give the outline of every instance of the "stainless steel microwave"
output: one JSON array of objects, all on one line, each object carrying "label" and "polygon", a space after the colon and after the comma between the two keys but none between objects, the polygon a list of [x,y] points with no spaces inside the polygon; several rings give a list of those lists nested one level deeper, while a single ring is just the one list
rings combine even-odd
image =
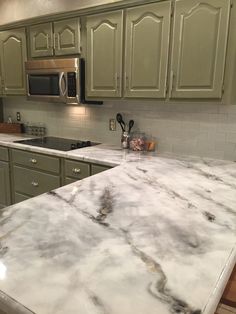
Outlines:
[{"label": "stainless steel microwave", "polygon": [[51,102],[58,102],[70,104],[77,104],[81,102],[80,77],[80,65],[81,63],[79,58],[69,58],[67,59],[57,59],[39,60],[35,60],[27,61],[25,64],[27,80],[27,97],[29,100],[33,100]]}]

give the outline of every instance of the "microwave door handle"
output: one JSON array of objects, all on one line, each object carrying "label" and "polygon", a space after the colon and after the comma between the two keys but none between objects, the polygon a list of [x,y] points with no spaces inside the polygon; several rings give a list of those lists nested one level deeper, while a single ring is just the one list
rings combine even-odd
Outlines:
[{"label": "microwave door handle", "polygon": [[[59,81],[59,85],[60,95],[64,97],[65,97],[67,90],[66,82],[65,73],[63,72],[60,73]],[[64,91],[63,92],[62,86],[62,82],[64,79],[65,87]]]}]

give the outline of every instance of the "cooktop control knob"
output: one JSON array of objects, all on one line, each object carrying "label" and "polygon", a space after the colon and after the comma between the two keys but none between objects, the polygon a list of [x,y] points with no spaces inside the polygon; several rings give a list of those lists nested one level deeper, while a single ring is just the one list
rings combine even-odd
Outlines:
[{"label": "cooktop control knob", "polygon": [[71,150],[76,149],[76,144],[71,144]]},{"label": "cooktop control knob", "polygon": [[91,146],[91,141],[88,141],[86,142],[87,146]]}]

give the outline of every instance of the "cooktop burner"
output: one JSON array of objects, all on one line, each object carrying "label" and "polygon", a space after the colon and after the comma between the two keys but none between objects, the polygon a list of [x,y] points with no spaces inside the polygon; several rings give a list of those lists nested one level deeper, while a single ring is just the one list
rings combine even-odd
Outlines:
[{"label": "cooktop burner", "polygon": [[43,138],[39,138],[24,140],[15,141],[15,143],[27,144],[28,145],[58,150],[63,151],[68,151],[72,150],[96,145],[100,144],[89,141],[85,141],[70,139],[61,138],[53,137],[41,137]]}]

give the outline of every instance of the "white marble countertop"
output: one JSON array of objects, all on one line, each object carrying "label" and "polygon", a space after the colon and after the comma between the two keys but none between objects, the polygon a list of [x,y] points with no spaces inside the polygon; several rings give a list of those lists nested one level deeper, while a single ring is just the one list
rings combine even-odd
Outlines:
[{"label": "white marble countertop", "polygon": [[[0,214],[0,305],[14,309],[16,313],[57,314],[145,314],[150,313],[213,314],[236,260],[236,164],[232,162],[192,158],[170,159],[172,158],[142,156],[133,154],[120,158],[118,149],[112,156],[112,150],[95,151],[98,147],[93,151],[86,149],[87,155],[79,158],[102,159],[120,166],[7,208]],[[72,153],[82,154],[84,149]],[[0,139],[0,146],[4,142]]]}]

